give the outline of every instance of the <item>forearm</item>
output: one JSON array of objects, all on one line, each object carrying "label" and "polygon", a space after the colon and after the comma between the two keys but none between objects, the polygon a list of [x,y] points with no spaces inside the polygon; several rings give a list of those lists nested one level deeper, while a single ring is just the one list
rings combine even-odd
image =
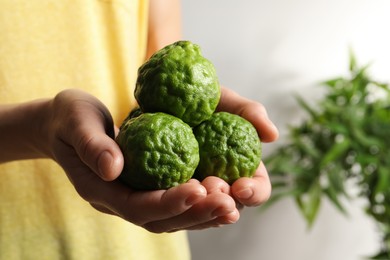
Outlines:
[{"label": "forearm", "polygon": [[8,105],[0,105],[0,163],[16,160],[39,158],[44,158],[49,156],[49,151],[47,143],[45,140],[46,135],[45,132],[47,119],[46,119],[49,112],[50,100],[37,100],[25,103]]},{"label": "forearm", "polygon": [[149,58],[153,53],[169,44],[174,42],[180,40],[182,36],[181,27],[181,11],[180,0],[150,0],[149,17],[148,39],[147,52],[147,58]]}]

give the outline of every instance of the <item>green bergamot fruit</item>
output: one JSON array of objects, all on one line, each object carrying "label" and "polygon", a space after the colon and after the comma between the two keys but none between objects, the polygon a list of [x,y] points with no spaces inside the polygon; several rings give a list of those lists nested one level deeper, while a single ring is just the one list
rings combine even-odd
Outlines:
[{"label": "green bergamot fruit", "polygon": [[203,57],[199,46],[188,41],[178,41],[165,47],[158,51],[147,61],[139,68],[135,91],[134,93],[142,112],[164,112],[178,117],[191,126],[195,126],[208,119],[214,112],[219,102],[221,92],[215,69],[212,63],[204,57]]},{"label": "green bergamot fruit", "polygon": [[122,151],[124,156],[124,168],[119,178],[134,189],[141,190],[148,190],[167,189],[171,187],[176,186],[189,180],[193,175],[199,161],[199,150],[197,141],[190,126],[184,123],[181,119],[165,113],[157,112],[159,113],[144,113],[123,122],[116,140]]},{"label": "green bergamot fruit", "polygon": [[258,167],[261,160],[261,143],[256,130],[250,122],[239,116],[225,112],[219,112],[214,114],[211,118],[194,128],[194,133],[199,145],[200,157],[200,161],[195,173],[197,179],[202,180],[208,176],[216,176],[221,178],[230,184],[241,177],[252,177]]}]

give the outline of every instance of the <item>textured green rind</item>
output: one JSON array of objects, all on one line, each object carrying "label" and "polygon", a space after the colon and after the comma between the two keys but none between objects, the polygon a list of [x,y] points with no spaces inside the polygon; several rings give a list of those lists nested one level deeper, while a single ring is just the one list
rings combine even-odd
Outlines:
[{"label": "textured green rind", "polygon": [[221,178],[230,184],[241,177],[252,177],[260,162],[261,158],[261,143],[256,130],[251,123],[239,116],[225,112],[214,113],[211,118],[194,128],[194,133],[199,145],[200,157],[200,161],[195,173],[195,177],[202,180],[208,176],[216,176]]},{"label": "textured green rind", "polygon": [[163,113],[144,113],[123,123],[116,140],[121,148],[124,155],[124,169],[119,178],[134,189],[141,190],[148,190],[167,189],[187,181],[192,177],[199,162],[199,150],[197,141],[190,127],[181,120],[173,116]]},{"label": "textured green rind", "polygon": [[139,68],[135,91],[135,96],[143,112],[164,112],[178,117],[191,126],[195,126],[208,119],[213,113],[218,105],[221,93],[216,71],[212,63],[201,55],[200,47],[188,41],[180,41],[165,47],[157,52],[146,62]]}]

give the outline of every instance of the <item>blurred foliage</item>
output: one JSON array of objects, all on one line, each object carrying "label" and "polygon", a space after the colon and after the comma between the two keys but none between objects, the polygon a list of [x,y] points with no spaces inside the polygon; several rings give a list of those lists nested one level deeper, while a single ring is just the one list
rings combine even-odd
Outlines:
[{"label": "blurred foliage", "polygon": [[270,204],[286,197],[293,198],[311,228],[318,214],[323,199],[327,197],[340,212],[347,213],[343,204],[343,199],[350,199],[357,195],[348,193],[351,184],[358,192],[357,196],[367,199],[366,213],[377,222],[382,239],[381,250],[373,259],[390,259],[390,90],[388,85],[375,81],[367,73],[369,66],[358,66],[355,57],[351,51],[350,58],[349,76],[340,77],[323,82],[326,92],[325,96],[314,105],[310,105],[302,98],[298,96],[297,101],[302,109],[307,113],[307,118],[298,126],[290,126],[287,144],[279,147],[269,156],[265,160],[268,170],[272,173],[273,189],[273,195],[270,200]]}]

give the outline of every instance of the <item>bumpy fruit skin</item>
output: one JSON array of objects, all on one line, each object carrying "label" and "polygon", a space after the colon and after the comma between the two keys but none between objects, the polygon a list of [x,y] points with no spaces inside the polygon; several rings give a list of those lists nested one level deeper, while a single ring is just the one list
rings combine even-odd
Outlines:
[{"label": "bumpy fruit skin", "polygon": [[189,180],[193,175],[199,161],[199,151],[198,144],[190,126],[186,124],[178,118],[164,113],[145,113],[123,122],[116,140],[122,151],[124,156],[124,168],[119,178],[133,189],[142,190],[150,190],[167,189],[185,182]]},{"label": "bumpy fruit skin", "polygon": [[165,47],[157,52],[139,68],[135,91],[135,97],[143,112],[164,112],[178,117],[191,126],[195,126],[207,119],[212,115],[215,110],[220,98],[221,92],[215,68],[212,63],[201,55],[200,47],[188,41],[178,41]]},{"label": "bumpy fruit skin", "polygon": [[214,114],[211,118],[193,129],[199,145],[200,155],[200,161],[195,173],[194,177],[201,180],[208,176],[216,176],[221,178],[230,184],[241,177],[252,177],[260,162],[261,158],[261,143],[256,130],[251,123],[239,116],[225,112],[219,112]]}]

